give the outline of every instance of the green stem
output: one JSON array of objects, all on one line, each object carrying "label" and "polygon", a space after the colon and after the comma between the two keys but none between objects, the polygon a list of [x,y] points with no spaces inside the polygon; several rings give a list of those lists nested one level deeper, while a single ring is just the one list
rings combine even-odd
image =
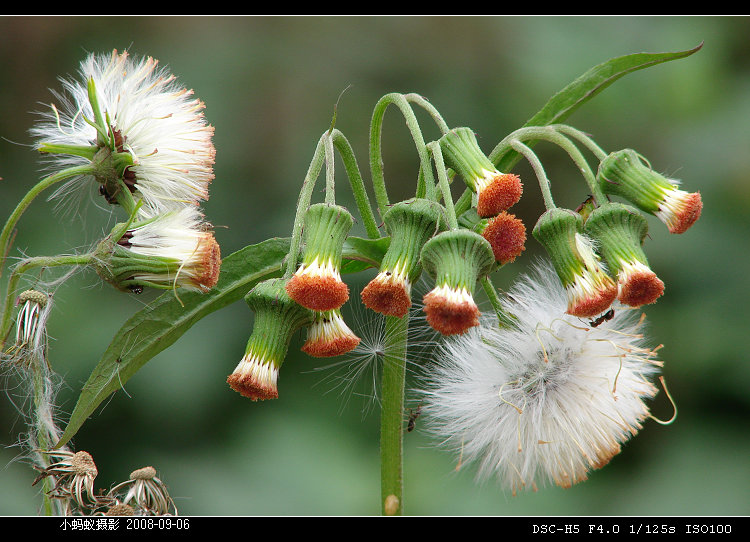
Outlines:
[{"label": "green stem", "polygon": [[458,229],[457,218],[446,170],[440,146],[438,142],[432,142],[427,145],[432,154],[438,177],[438,185],[442,195],[444,204],[447,214],[448,224],[451,229]]},{"label": "green stem", "polygon": [[532,167],[537,177],[541,191],[543,196],[546,209],[556,208],[553,200],[550,189],[550,184],[543,167],[541,163],[537,157],[529,147],[517,140],[511,142],[510,146],[528,160]]},{"label": "green stem", "polygon": [[325,202],[330,205],[335,205],[335,169],[333,145],[331,132],[329,131],[324,139],[325,151],[326,175],[326,179]]},{"label": "green stem", "polygon": [[497,316],[500,327],[509,327],[513,325],[513,320],[504,310],[499,296],[494,286],[489,277],[486,276],[481,279],[481,283],[486,294]]},{"label": "green stem", "polygon": [[559,133],[568,135],[578,140],[586,146],[596,157],[600,161],[607,157],[607,153],[599,146],[586,134],[566,124],[549,125]]},{"label": "green stem", "polygon": [[303,183],[302,189],[299,195],[291,239],[290,248],[286,265],[287,266],[284,278],[290,278],[296,270],[300,250],[302,233],[305,214],[310,204],[315,183],[325,159],[325,141],[329,136],[327,131],[321,136],[315,150],[314,154]]},{"label": "green stem", "polygon": [[[45,453],[50,449],[50,443],[47,438],[47,429],[42,418],[47,414],[44,410],[49,407],[46,398],[46,388],[47,384],[44,373],[46,369],[43,365],[43,360],[39,359],[32,359],[34,406],[36,411],[33,417],[35,421],[36,445],[42,452],[37,452],[41,463],[41,467],[45,468],[49,466],[49,460]],[[42,483],[43,493],[43,507],[44,515],[49,516],[54,515],[52,500],[49,494],[53,488],[53,480],[51,476],[45,476]]]},{"label": "green stem", "polygon": [[385,321],[386,341],[382,378],[381,419],[380,444],[381,472],[381,513],[386,514],[386,501],[395,497],[397,505],[395,509],[390,504],[387,511],[389,515],[402,515],[403,509],[403,421],[408,322],[408,315],[403,318],[388,316]]},{"label": "green stem", "polygon": [[381,217],[386,213],[389,203],[384,179],[381,143],[382,124],[385,111],[389,105],[393,104],[397,106],[405,118],[407,126],[410,131],[418,152],[426,186],[425,191],[428,199],[434,199],[435,185],[428,153],[419,125],[409,102],[403,94],[393,93],[384,96],[379,100],[374,109],[370,130],[370,162],[371,174],[376,200]]},{"label": "green stem", "polygon": [[348,176],[356,204],[360,215],[363,220],[367,235],[372,239],[377,239],[381,237],[379,230],[365,187],[364,182],[360,173],[354,153],[348,141],[339,130],[334,129],[332,133],[333,143],[335,147],[339,152]]},{"label": "green stem", "polygon": [[43,191],[53,185],[74,176],[92,174],[92,166],[88,165],[72,167],[59,172],[45,178],[35,185],[23,198],[18,204],[7,220],[0,236],[0,276],[2,276],[5,260],[10,248],[10,241],[11,235],[20,217],[38,195]]},{"label": "green stem", "polygon": [[442,134],[444,134],[450,131],[450,129],[446,122],[435,107],[423,97],[414,93],[409,93],[404,96],[408,101],[417,104],[429,113],[438,126]]},{"label": "green stem", "polygon": [[38,267],[53,267],[69,265],[86,265],[90,263],[92,259],[91,253],[84,255],[57,256],[51,257],[36,257],[25,259],[13,269],[8,282],[8,288],[3,305],[2,316],[2,321],[0,325],[0,351],[5,344],[12,325],[11,308],[16,291],[17,286],[21,275],[30,269]]}]

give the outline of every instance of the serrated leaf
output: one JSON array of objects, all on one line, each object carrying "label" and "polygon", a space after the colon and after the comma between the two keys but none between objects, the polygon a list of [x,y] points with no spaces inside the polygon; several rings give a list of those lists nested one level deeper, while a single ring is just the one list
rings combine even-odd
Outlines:
[{"label": "serrated leaf", "polygon": [[[629,73],[673,60],[684,58],[693,54],[702,48],[702,43],[687,51],[660,53],[637,53],[614,58],[592,68],[587,71],[552,97],[539,112],[538,111],[524,126],[543,126],[562,122],[582,105],[620,78]],[[513,166],[520,159],[520,155],[512,150],[499,157],[490,157],[500,171],[510,171]]]},{"label": "serrated leaf", "polygon": [[287,255],[290,245],[289,239],[274,238],[255,245],[248,246],[226,257],[222,263],[219,281],[211,291],[205,293],[177,291],[178,299],[172,291],[163,294],[129,319],[118,331],[84,386],[65,430],[56,448],[60,447],[71,439],[101,402],[118,389],[142,367],[145,363],[179,339],[188,329],[203,317],[240,299],[259,281],[281,274],[283,260]]}]

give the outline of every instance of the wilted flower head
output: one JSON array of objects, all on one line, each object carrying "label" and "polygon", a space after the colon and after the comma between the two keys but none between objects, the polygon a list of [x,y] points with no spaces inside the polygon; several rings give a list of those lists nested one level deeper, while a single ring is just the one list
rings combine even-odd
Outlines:
[{"label": "wilted flower head", "polygon": [[181,287],[192,290],[207,291],[217,284],[221,262],[220,248],[202,215],[196,207],[186,206],[181,209],[141,220],[130,226],[123,235],[117,226],[113,234],[101,242],[97,250],[96,269],[103,278],[119,288],[138,291],[144,286],[159,288]]},{"label": "wilted flower head", "polygon": [[111,202],[115,201],[123,183],[137,199],[142,199],[146,206],[161,212],[186,204],[196,204],[208,198],[208,187],[214,176],[213,169],[215,149],[211,141],[214,129],[206,123],[203,114],[204,104],[192,96],[193,92],[177,83],[176,78],[151,58],[131,58],[127,51],[120,53],[114,51],[108,55],[89,55],[80,66],[80,79],[62,80],[64,92],[55,94],[58,101],[31,132],[39,139],[38,150],[51,155],[55,166],[62,168],[92,164],[90,173],[101,185],[100,191]]},{"label": "wilted flower head", "polygon": [[[84,508],[97,505],[98,500],[94,493],[94,481],[99,472],[91,455],[85,451],[74,452],[61,450],[48,453],[59,459],[43,470],[33,485],[43,478],[49,476],[56,477],[56,483],[52,494],[57,497],[73,499],[78,506]],[[88,501],[83,497],[88,496]]]},{"label": "wilted flower head", "polygon": [[610,321],[593,328],[566,313],[567,297],[552,267],[545,264],[510,290],[504,309],[515,318],[516,327],[499,327],[496,318],[483,318],[481,326],[445,342],[430,373],[424,391],[422,415],[437,438],[460,455],[464,463],[478,462],[480,478],[497,477],[510,490],[533,489],[548,481],[566,488],[585,479],[589,470],[601,467],[620,451],[621,444],[637,433],[649,412],[644,400],[651,398],[658,392],[650,381],[662,364],[653,359],[654,352],[644,347],[643,338],[629,311],[619,309]]},{"label": "wilted flower head", "polygon": [[[156,470],[150,465],[136,470],[131,473],[128,480],[117,485],[110,490],[109,496],[113,497],[125,493],[116,502],[121,505],[130,505],[136,511],[146,515],[165,515],[170,514],[174,508],[174,503],[169,495],[166,485],[156,476]],[[126,509],[118,508],[118,515],[124,515]]]},{"label": "wilted flower head", "polygon": [[34,360],[43,360],[47,346],[47,335],[46,326],[52,306],[52,296],[34,289],[21,292],[16,301],[16,305],[20,306],[16,321],[16,332],[15,343],[7,350],[8,359],[22,363],[28,363]]}]

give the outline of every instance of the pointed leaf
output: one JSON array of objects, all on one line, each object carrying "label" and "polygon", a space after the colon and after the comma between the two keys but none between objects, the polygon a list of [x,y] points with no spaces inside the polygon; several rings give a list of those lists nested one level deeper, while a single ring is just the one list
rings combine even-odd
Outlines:
[{"label": "pointed leaf", "polygon": [[[629,73],[662,63],[687,57],[693,54],[702,48],[702,43],[694,48],[685,51],[661,53],[637,53],[614,58],[609,60],[590,69],[556,94],[546,103],[544,107],[527,122],[524,126],[543,126],[562,122],[582,105],[620,78]],[[490,156],[490,158],[501,171],[509,171],[521,157],[516,151],[512,150],[500,156]]]}]

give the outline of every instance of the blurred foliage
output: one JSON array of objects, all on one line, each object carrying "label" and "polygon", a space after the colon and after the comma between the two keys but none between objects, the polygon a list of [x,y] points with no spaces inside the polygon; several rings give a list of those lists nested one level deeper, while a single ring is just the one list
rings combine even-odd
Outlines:
[{"label": "blurred foliage", "polygon": [[[661,343],[667,384],[680,409],[676,422],[666,427],[650,421],[609,465],[572,489],[546,488],[513,497],[492,483],[475,485],[471,468],[455,473],[455,459],[432,446],[418,430],[405,435],[405,513],[428,515],[745,515],[750,512],[749,365],[745,345],[750,258],[748,234],[750,147],[750,19],[727,17],[4,17],[0,19],[0,212],[4,218],[41,174],[28,130],[62,76],[73,75],[86,53],[122,49],[159,59],[206,103],[206,117],[216,129],[216,177],[205,210],[225,254],[271,237],[290,235],[298,191],[320,134],[328,128],[339,94],[337,126],[350,140],[366,179],[369,120],[376,101],[387,92],[418,92],[431,101],[452,126],[472,126],[487,153],[507,133],[522,125],[550,96],[593,65],[626,53],[686,50],[704,41],[704,48],[692,57],[625,76],[572,116],[568,122],[592,135],[607,151],[631,146],[649,158],[654,167],[702,194],[705,209],[701,220],[683,236],[672,236],[654,219],[645,248],[652,267],[666,283],[666,295],[646,311],[654,344]],[[140,466],[155,465],[183,515],[379,514],[378,416],[366,381],[349,397],[333,384],[334,370],[314,370],[327,364],[291,350],[280,377],[280,400],[253,404],[230,390],[225,381],[244,351],[253,316],[241,302],[208,316],[171,347],[156,357],[90,418],[74,441],[76,449],[90,451],[100,471],[95,487],[106,488]],[[65,381],[58,398],[65,421],[83,384],[121,324],[155,295],[128,296],[100,284],[93,273],[78,273],[57,290],[51,322],[51,363]],[[11,256],[59,254],[88,248],[115,223],[93,190],[72,210],[40,199],[24,214]],[[32,473],[15,445],[24,429],[10,389],[0,405],[0,515],[35,515],[40,502]],[[394,199],[411,195],[418,159],[401,117],[388,112],[383,135],[386,179]],[[539,145],[559,205],[575,206],[587,196],[583,181],[560,151]],[[543,207],[529,167],[519,164],[526,191],[515,211],[530,230]],[[541,252],[532,239],[522,257],[495,279],[500,287],[509,284]],[[670,419],[673,409],[662,392],[652,407],[657,418]],[[338,166],[341,203],[352,207],[342,166]],[[353,300],[372,274],[364,272],[350,284]],[[422,127],[428,140],[438,135],[426,117]],[[359,321],[370,317],[355,305]]]}]

